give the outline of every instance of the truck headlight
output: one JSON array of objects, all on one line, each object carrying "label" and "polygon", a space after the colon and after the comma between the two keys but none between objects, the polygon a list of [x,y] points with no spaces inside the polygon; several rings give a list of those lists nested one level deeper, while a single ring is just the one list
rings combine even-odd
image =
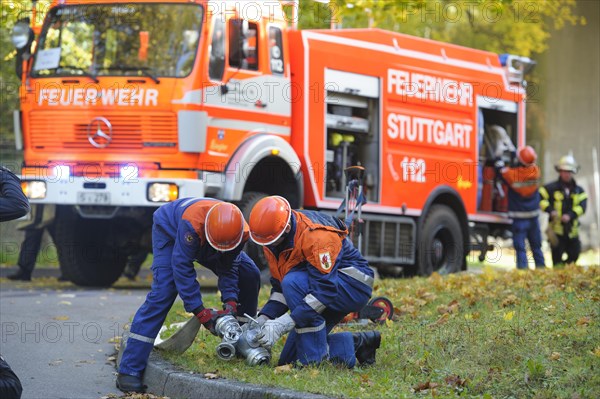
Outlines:
[{"label": "truck headlight", "polygon": [[46,182],[42,181],[21,181],[21,187],[25,195],[30,199],[45,199],[47,190],[46,186]]},{"label": "truck headlight", "polygon": [[170,202],[178,199],[179,194],[178,185],[171,183],[152,183],[148,185],[147,196],[149,201],[154,202]]}]

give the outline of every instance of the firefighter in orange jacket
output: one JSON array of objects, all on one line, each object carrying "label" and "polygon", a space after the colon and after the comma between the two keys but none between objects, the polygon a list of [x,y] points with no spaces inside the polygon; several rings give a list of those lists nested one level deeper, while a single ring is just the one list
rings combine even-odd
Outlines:
[{"label": "firefighter in orange jacket", "polygon": [[270,299],[259,312],[259,323],[263,324],[258,341],[269,350],[283,334],[291,331],[279,359],[279,365],[288,364],[298,361],[302,364],[318,364],[324,360],[344,364],[348,367],[354,367],[356,363],[367,365],[375,363],[376,349],[380,346],[381,336],[377,331],[364,332],[352,334],[348,332],[328,334],[348,313],[358,311],[366,305],[371,295],[374,275],[367,262],[347,238],[347,228],[341,220],[319,212],[292,210],[287,200],[279,195],[261,199],[252,209],[249,220],[250,236],[253,241],[262,246],[270,267],[272,288]]},{"label": "firefighter in orange jacket", "polygon": [[540,172],[538,167],[535,163],[537,155],[533,147],[527,146],[518,150],[517,155],[518,165],[514,167],[505,167],[503,161],[497,161],[495,166],[509,187],[508,200],[508,214],[513,220],[512,226],[513,242],[516,253],[516,259],[517,269],[528,269],[528,261],[526,253],[525,238],[529,241],[536,267],[546,267],[541,247],[541,232],[538,218],[540,213],[539,205],[540,197],[538,190],[539,186]]}]

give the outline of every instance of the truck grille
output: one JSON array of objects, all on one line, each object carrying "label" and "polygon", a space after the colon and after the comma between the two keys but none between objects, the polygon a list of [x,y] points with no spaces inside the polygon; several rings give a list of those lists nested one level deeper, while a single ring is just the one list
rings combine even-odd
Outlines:
[{"label": "truck grille", "polygon": [[[145,153],[173,153],[178,151],[177,140],[178,135],[176,114],[169,112],[155,112],[153,113],[135,115],[116,113],[104,113],[100,115],[109,121],[112,126],[112,140],[105,149],[109,151],[127,151],[136,150]],[[29,115],[31,145],[34,149],[41,150],[55,151],[66,150],[75,151],[79,150],[86,151],[95,150],[88,140],[88,127],[95,117],[83,112],[33,111]],[[90,131],[95,132],[96,127],[92,127]]]}]

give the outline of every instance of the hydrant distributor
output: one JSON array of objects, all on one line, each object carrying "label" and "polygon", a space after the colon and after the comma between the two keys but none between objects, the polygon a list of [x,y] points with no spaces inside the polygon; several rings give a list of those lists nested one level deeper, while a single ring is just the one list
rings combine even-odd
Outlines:
[{"label": "hydrant distributor", "polygon": [[245,358],[247,363],[252,366],[269,364],[271,357],[270,352],[259,344],[256,336],[260,331],[260,325],[255,321],[251,321],[242,328],[234,316],[227,315],[217,319],[215,329],[222,341],[216,348],[217,355],[220,359],[228,361],[237,356]]}]

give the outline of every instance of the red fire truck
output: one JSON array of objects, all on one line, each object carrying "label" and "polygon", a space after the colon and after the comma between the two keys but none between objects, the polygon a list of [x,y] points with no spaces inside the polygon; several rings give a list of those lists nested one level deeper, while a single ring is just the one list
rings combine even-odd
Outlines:
[{"label": "red fire truck", "polygon": [[[495,54],[376,29],[298,30],[290,27],[281,2],[185,1],[60,1],[53,2],[41,27],[18,23],[13,35],[22,64],[20,125],[24,145],[23,186],[32,203],[56,204],[55,239],[61,264],[75,283],[83,285],[110,285],[119,277],[129,254],[149,244],[153,210],[162,204],[186,196],[208,196],[238,203],[246,215],[257,200],[272,193],[285,196],[293,206],[335,212],[342,200],[346,183],[343,170],[352,164],[365,167],[364,187],[368,202],[363,208],[363,238],[360,250],[372,264],[388,271],[398,267],[425,275],[463,270],[473,234],[482,237],[482,250],[488,234],[505,229],[509,223],[502,200],[502,192],[489,168],[495,158],[508,156],[514,145],[525,144],[525,93],[522,83],[528,58]],[[249,246],[251,256],[260,257],[257,249]]]}]

